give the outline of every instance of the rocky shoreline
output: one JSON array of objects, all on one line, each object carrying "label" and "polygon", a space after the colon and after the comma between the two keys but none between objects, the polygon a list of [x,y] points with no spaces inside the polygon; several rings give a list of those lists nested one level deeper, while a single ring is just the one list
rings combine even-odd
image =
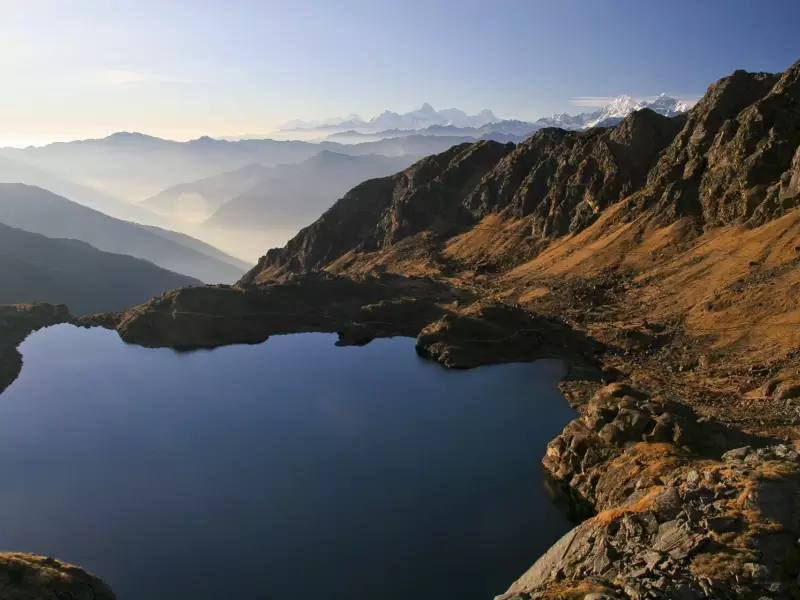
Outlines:
[{"label": "rocky shoreline", "polygon": [[[0,598],[12,600],[23,599],[68,598],[74,600],[115,600],[115,595],[102,580],[78,567],[51,558],[26,553],[0,552]],[[70,321],[72,317],[64,305],[27,304],[23,305],[0,305],[0,394],[17,378],[22,368],[22,358],[17,348],[28,335],[39,329]]]},{"label": "rocky shoreline", "polygon": [[397,336],[416,337],[418,353],[449,368],[468,368],[497,363],[529,361],[539,358],[560,358],[587,368],[598,365],[596,357],[603,346],[555,317],[541,317],[514,306],[480,299],[474,292],[428,278],[381,274],[354,278],[324,273],[307,273],[279,282],[257,286],[214,286],[187,288],[161,295],[146,304],[118,314],[92,315],[75,319],[74,323],[83,326],[100,326],[116,330],[125,342],[150,347],[166,347],[189,350],[241,343],[261,343],[273,335],[309,332],[338,333],[340,345],[363,345],[376,338]]},{"label": "rocky shoreline", "polygon": [[[800,462],[796,449],[771,436],[748,433],[697,413],[673,385],[641,386],[640,361],[647,353],[627,343],[638,336],[625,335],[623,344],[599,340],[560,318],[538,315],[515,305],[485,300],[475,289],[461,288],[431,279],[384,274],[353,278],[322,273],[311,273],[260,286],[213,286],[173,291],[125,313],[74,318],[75,325],[114,328],[124,341],[150,347],[205,348],[235,343],[260,343],[272,335],[312,331],[338,333],[341,345],[364,344],[378,337],[417,336],[417,352],[450,368],[470,368],[492,363],[526,361],[549,357],[564,359],[571,368],[561,387],[565,396],[580,413],[549,446],[542,465],[555,491],[582,521],[501,596],[505,600],[544,598],[630,599],[651,598],[796,598],[800,555],[796,541],[800,530]],[[68,320],[68,312],[60,307],[17,308],[16,344],[35,328]],[[660,370],[669,374],[674,366],[667,363]]]},{"label": "rocky shoreline", "polygon": [[[796,448],[773,436],[748,432],[696,411],[690,401],[697,392],[670,359],[654,366],[648,359],[654,340],[644,330],[601,341],[557,317],[538,315],[515,305],[484,300],[474,289],[460,288],[435,280],[383,274],[352,278],[322,273],[310,273],[259,286],[192,288],[169,293],[123,314],[80,318],[77,324],[115,328],[126,342],[158,347],[210,347],[232,343],[259,343],[271,335],[311,331],[339,333],[340,345],[364,344],[375,338],[397,335],[417,336],[417,352],[450,368],[470,368],[492,363],[526,361],[547,357],[563,358],[571,368],[560,388],[580,413],[549,446],[542,464],[554,491],[583,520],[501,596],[505,600],[527,600],[537,598],[619,599],[670,598],[798,598],[800,511],[800,461]],[[700,357],[704,347],[693,349]]]}]

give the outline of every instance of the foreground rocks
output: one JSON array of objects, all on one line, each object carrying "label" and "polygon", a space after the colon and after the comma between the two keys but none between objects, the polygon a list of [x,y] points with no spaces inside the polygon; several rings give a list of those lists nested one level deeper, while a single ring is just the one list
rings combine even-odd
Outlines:
[{"label": "foreground rocks", "polygon": [[79,568],[52,558],[23,553],[7,553],[0,553],[0,600],[115,600],[116,596],[103,581]]},{"label": "foreground rocks", "polygon": [[[665,400],[625,385],[614,384],[601,389],[572,423],[550,444],[542,464],[554,483],[588,518],[559,541],[500,598],[504,600],[531,600],[537,598],[697,599],[706,598],[799,598],[800,550],[800,453],[788,445],[733,432],[720,423],[698,420],[691,409],[674,400]],[[729,445],[744,441],[753,444],[727,450]]]}]

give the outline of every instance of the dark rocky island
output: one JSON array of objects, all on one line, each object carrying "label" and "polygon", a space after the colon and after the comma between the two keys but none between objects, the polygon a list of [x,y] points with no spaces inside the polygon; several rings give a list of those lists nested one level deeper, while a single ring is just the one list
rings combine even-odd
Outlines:
[{"label": "dark rocky island", "polygon": [[115,328],[125,341],[148,346],[190,348],[261,342],[271,335],[308,331],[339,332],[341,344],[363,344],[382,336],[416,336],[418,352],[449,367],[468,368],[484,364],[560,357],[572,366],[561,390],[580,414],[549,447],[543,462],[554,495],[584,520],[509,588],[503,599],[574,598],[585,600],[663,598],[800,598],[800,476],[798,410],[800,406],[800,278],[800,62],[781,74],[736,72],[714,84],[686,117],[666,118],[646,110],[631,114],[620,125],[578,133],[545,128],[517,146],[486,141],[461,145],[422,160],[398,175],[361,183],[281,249],[271,250],[237,285],[191,288],[170,292],[123,313],[83,317],[77,324]]}]

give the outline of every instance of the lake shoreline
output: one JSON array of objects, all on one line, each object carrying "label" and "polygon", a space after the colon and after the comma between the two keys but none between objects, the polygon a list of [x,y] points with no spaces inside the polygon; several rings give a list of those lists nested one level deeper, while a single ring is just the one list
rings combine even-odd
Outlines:
[{"label": "lake shoreline", "polygon": [[[686,375],[669,363],[655,363],[649,353],[657,333],[644,326],[615,345],[594,338],[556,318],[538,316],[515,306],[483,300],[475,290],[454,288],[429,279],[382,275],[355,279],[313,273],[267,286],[187,288],[166,294],[122,314],[82,317],[73,323],[117,330],[124,341],[149,347],[196,348],[262,342],[272,335],[313,331],[339,334],[341,345],[363,345],[378,337],[417,336],[417,352],[450,368],[471,368],[481,365],[559,357],[569,364],[569,373],[559,386],[566,400],[581,413],[549,444],[543,467],[586,519],[550,550],[501,597],[505,600],[565,597],[604,593],[626,598],[639,594],[696,593],[723,597],[763,592],[768,587],[785,590],[794,567],[775,571],[784,554],[797,553],[792,535],[791,511],[772,515],[768,502],[790,507],[800,479],[798,452],[778,438],[745,431],[697,414],[690,403],[696,392]],[[750,545],[736,540],[764,540],[778,550],[754,555]],[[741,576],[748,565],[768,565],[770,577]],[[644,548],[657,548],[651,559],[643,558]],[[780,486],[773,484],[775,470],[781,473]],[[748,496],[735,495],[736,490],[748,490]],[[772,522],[778,533],[763,527]],[[723,552],[727,558],[709,560]]]},{"label": "lake shoreline", "polygon": [[[339,566],[340,581],[331,583],[331,592],[372,582],[390,581],[393,568],[409,573],[408,583],[396,584],[387,598],[407,597],[413,584],[426,587],[424,597],[436,598],[449,589],[460,589],[463,597],[480,598],[493,596],[571,526],[544,494],[537,464],[547,443],[576,414],[563,403],[556,386],[566,367],[560,362],[502,365],[467,371],[444,369],[415,355],[413,338],[378,339],[367,348],[335,348],[336,334],[279,335],[265,344],[186,353],[124,344],[114,332],[97,328],[86,330],[67,324],[45,329],[29,337],[21,348],[26,368],[3,398],[6,485],[19,491],[9,502],[6,518],[32,527],[3,527],[7,547],[50,553],[104,575],[121,597],[137,597],[148,585],[154,598],[169,576],[179,590],[192,549],[168,539],[142,555],[135,539],[156,540],[164,523],[182,539],[197,539],[202,562],[204,538],[223,540],[207,507],[217,504],[220,524],[243,535],[230,533],[231,547],[259,561],[295,540],[281,541],[269,515],[250,515],[251,526],[236,525],[238,498],[226,490],[240,489],[228,474],[252,472],[241,488],[254,493],[244,506],[269,506],[283,495],[279,469],[258,466],[271,455],[290,465],[301,481],[332,480],[322,488],[315,483],[290,505],[317,504],[304,522],[316,523],[321,547],[343,499],[347,505],[363,506],[348,532],[386,528],[368,516],[388,511],[396,519],[394,540],[362,538],[362,552],[392,544],[396,550]],[[289,445],[279,441],[286,435],[298,442],[313,464],[330,462],[330,456],[357,456],[359,447],[372,448],[363,468],[329,467],[303,475]],[[115,523],[117,553],[130,556],[126,567],[96,551],[102,532],[91,514],[105,514],[102,521]],[[172,565],[159,560],[150,582],[127,577],[147,555],[175,555]],[[255,567],[236,562],[245,572],[239,584],[265,582]],[[138,534],[122,524],[143,517],[135,506],[147,506],[150,516]],[[433,574],[459,568],[466,569],[460,584]],[[173,504],[196,516],[184,526],[179,515],[170,516]],[[36,507],[54,493],[61,494],[61,508]],[[71,489],[59,493],[59,471],[70,471]],[[277,426],[286,414],[295,414],[303,427]],[[220,463],[235,448],[248,448],[247,455]],[[180,470],[155,476],[158,464],[181,466]],[[72,526],[62,527],[59,515],[72,507]],[[188,578],[182,585],[200,597],[217,597],[213,592],[199,593]],[[268,578],[277,589],[287,589],[285,575]],[[308,438],[318,414],[327,427]],[[300,540],[309,537],[306,526],[291,529]],[[74,531],[84,531],[87,543],[72,542]],[[137,499],[130,507],[123,495],[129,487]],[[292,376],[313,366],[315,378]],[[82,494],[98,485],[104,490],[102,496]],[[256,491],[266,486],[280,493],[263,496]],[[260,550],[246,545],[254,537],[262,540]],[[230,553],[217,557],[223,573]],[[313,440],[331,440],[325,452]],[[300,554],[282,567],[304,563]],[[201,514],[208,525],[192,530]],[[478,439],[496,440],[489,447],[473,442]],[[47,456],[50,447],[59,447],[58,456]],[[353,578],[353,568],[371,572]],[[240,431],[225,424],[241,422]],[[377,497],[370,489],[386,489]]]},{"label": "lake shoreline", "polygon": [[[380,336],[417,335],[416,352],[449,368],[471,368],[481,365],[559,357],[567,362],[570,371],[559,386],[564,397],[580,414],[552,441],[542,461],[544,468],[586,520],[551,549],[503,596],[504,600],[585,596],[596,592],[624,598],[670,594],[710,594],[716,597],[738,597],[784,590],[797,578],[795,563],[785,566],[783,555],[795,556],[791,510],[773,514],[770,502],[790,507],[800,487],[800,459],[797,450],[764,427],[764,420],[786,422],[781,404],[767,403],[742,426],[694,409],[706,410],[710,376],[703,374],[710,347],[696,341],[689,345],[681,328],[640,320],[627,304],[610,302],[615,290],[631,284],[624,278],[604,276],[570,283],[571,289],[547,295],[544,314],[499,300],[490,290],[426,277],[408,277],[383,273],[352,277],[312,272],[258,285],[216,286],[171,292],[125,313],[80,319],[79,323],[114,328],[125,341],[149,346],[188,347],[255,342],[280,333],[319,331],[339,333],[341,344],[364,344]],[[581,326],[580,312],[593,312],[593,329]],[[652,547],[662,548],[643,563],[643,552]],[[763,567],[769,575],[754,577],[747,571]],[[759,553],[752,546],[766,545],[777,550]],[[557,315],[576,314],[570,323]],[[748,490],[748,495],[734,497],[735,490]],[[780,472],[779,485],[773,483],[775,469]],[[714,368],[735,367],[733,360]]]}]

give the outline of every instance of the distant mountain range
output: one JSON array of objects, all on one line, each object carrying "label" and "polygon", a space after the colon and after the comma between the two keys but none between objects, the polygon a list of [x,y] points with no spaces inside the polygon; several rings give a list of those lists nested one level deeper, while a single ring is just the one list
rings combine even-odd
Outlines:
[{"label": "distant mountain range", "polygon": [[471,137],[475,139],[487,139],[504,142],[511,141],[520,142],[545,125],[517,120],[504,120],[485,124],[479,127],[460,127],[453,125],[432,125],[422,129],[392,129],[369,133],[364,133],[354,130],[334,133],[327,136],[328,141],[352,144],[378,140],[412,136]]},{"label": "distant mountain range", "polygon": [[102,252],[84,242],[71,239],[54,239],[0,224],[0,304],[44,302],[67,305],[74,315],[79,315],[121,310],[141,303],[164,292],[187,286],[201,285],[201,281],[160,268],[147,261],[124,255]]},{"label": "distant mountain range", "polygon": [[251,188],[265,177],[270,168],[259,164],[250,164],[241,168],[208,177],[195,181],[172,186],[143,201],[141,205],[166,216],[188,219],[192,221],[203,221],[216,212],[222,205]]},{"label": "distant mountain range", "polygon": [[142,226],[113,218],[40,188],[19,184],[0,184],[0,223],[51,238],[66,238],[84,241],[102,251],[129,255],[149,261],[166,269],[188,275],[207,283],[231,283],[239,278],[247,266],[242,261],[226,255],[206,244],[183,235],[157,228]]},{"label": "distant mountain range", "polygon": [[59,195],[67,197],[80,204],[105,213],[116,218],[154,225],[165,225],[158,216],[133,204],[121,200],[100,190],[72,181],[66,176],[24,163],[19,162],[0,156],[0,183],[23,183],[43,188]]},{"label": "distant mountain range", "polygon": [[436,110],[429,103],[425,103],[419,108],[406,113],[399,113],[387,110],[379,115],[368,120],[363,119],[357,115],[351,115],[342,119],[328,119],[323,121],[309,122],[297,120],[285,124],[281,127],[282,131],[334,130],[343,131],[352,129],[362,133],[375,132],[394,129],[405,130],[421,130],[433,126],[452,126],[460,128],[477,128],[500,120],[493,114],[491,110],[485,109],[474,115],[470,115],[457,108]]},{"label": "distant mountain range", "polygon": [[390,157],[376,155],[352,156],[328,151],[324,151],[298,165],[287,165],[268,169],[257,183],[221,206],[206,223],[210,225],[247,229],[288,228],[299,228],[320,215],[348,190],[364,181],[393,174],[407,168],[418,159],[409,155]]},{"label": "distant mountain range", "polygon": [[617,124],[633,111],[648,108],[665,116],[673,116],[688,111],[689,105],[663,94],[652,101],[638,101],[629,96],[620,96],[596,111],[572,115],[561,113],[532,122],[508,119],[504,120],[498,119],[491,111],[485,110],[476,115],[470,116],[457,109],[437,110],[427,103],[418,109],[404,114],[387,111],[376,117],[366,121],[354,115],[344,119],[330,119],[323,122],[311,122],[293,121],[281,131],[287,131],[327,133],[327,141],[353,144],[415,135],[430,136],[453,136],[520,142],[542,127],[559,127],[570,131]]},{"label": "distant mountain range", "polygon": [[[372,154],[396,157],[406,155],[418,157],[440,152],[455,144],[474,141],[474,137],[411,135],[400,138],[385,139],[354,145],[331,142],[314,143],[299,141],[279,141],[268,139],[228,141],[203,137],[187,142],[176,142],[136,133],[120,132],[102,139],[57,143],[41,147],[15,148],[0,148],[0,160],[5,159],[17,167],[4,181],[40,185],[50,190],[52,180],[57,181],[61,191],[68,196],[80,192],[81,203],[116,216],[115,210],[125,209],[127,204],[138,203],[170,187],[240,169],[254,164],[268,166],[299,163],[325,150],[356,156]],[[144,210],[144,216],[131,215],[129,220],[167,227],[169,222],[152,222],[157,216]],[[95,195],[87,200],[89,192],[84,188],[90,188]],[[135,211],[137,206],[127,206],[128,210]]]},{"label": "distant mountain range", "polygon": [[582,113],[573,116],[566,113],[559,113],[551,117],[537,120],[536,124],[542,127],[557,127],[568,130],[580,130],[598,126],[611,126],[619,124],[625,117],[635,111],[648,108],[663,116],[672,117],[685,112],[689,110],[690,106],[662,93],[654,101],[637,101],[626,95],[619,96],[603,107],[595,111]]},{"label": "distant mountain range", "polygon": [[373,154],[354,156],[324,150],[299,164],[270,167],[252,165],[216,176],[169,188],[143,202],[147,207],[166,215],[184,214],[188,209],[209,217],[206,225],[228,228],[251,229],[288,228],[299,227],[318,216],[346,191],[364,180],[393,174],[406,168],[418,158],[410,155],[388,157]]}]

